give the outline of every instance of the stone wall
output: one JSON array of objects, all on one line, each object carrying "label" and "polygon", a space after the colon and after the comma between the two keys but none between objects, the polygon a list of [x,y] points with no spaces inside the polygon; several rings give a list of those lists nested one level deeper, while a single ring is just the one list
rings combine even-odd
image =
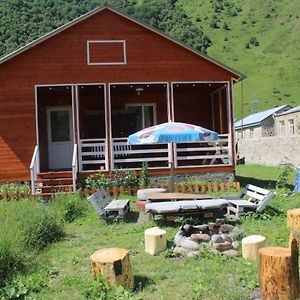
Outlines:
[{"label": "stone wall", "polygon": [[245,139],[239,139],[238,144],[239,158],[245,157],[246,163],[256,164],[260,164],[274,166],[278,166],[286,156],[287,160],[295,166],[298,166],[300,163],[300,136],[295,136],[283,137],[276,136],[272,137],[257,138]]}]

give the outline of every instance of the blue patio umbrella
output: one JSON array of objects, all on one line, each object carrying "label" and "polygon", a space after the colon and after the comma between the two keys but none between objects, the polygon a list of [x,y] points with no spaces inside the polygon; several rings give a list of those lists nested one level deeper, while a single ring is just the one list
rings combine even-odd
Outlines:
[{"label": "blue patio umbrella", "polygon": [[217,132],[195,125],[185,123],[177,122],[173,122],[169,121],[171,122],[164,123],[150,127],[144,129],[133,134],[128,137],[128,144],[149,144],[172,143],[199,142],[200,141],[214,141],[218,140],[219,136]]},{"label": "blue patio umbrella", "polygon": [[294,192],[300,192],[300,165],[299,165],[296,171],[296,179],[295,183]]},{"label": "blue patio umbrella", "polygon": [[[176,143],[180,143],[207,141],[206,142],[216,141],[219,139],[219,135],[217,132],[195,125],[185,123],[168,121],[169,122],[149,127],[130,135],[128,138],[128,144],[136,145],[145,144],[153,144]],[[174,163],[172,160],[171,165],[171,177],[172,191],[174,188]]]}]

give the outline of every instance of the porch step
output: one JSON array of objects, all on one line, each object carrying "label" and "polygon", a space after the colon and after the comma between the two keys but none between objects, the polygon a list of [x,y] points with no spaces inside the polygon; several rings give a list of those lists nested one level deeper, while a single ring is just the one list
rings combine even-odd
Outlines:
[{"label": "porch step", "polygon": [[72,178],[72,171],[59,171],[57,172],[47,172],[39,173],[38,176],[39,179],[50,179],[67,178]]},{"label": "porch step", "polygon": [[50,198],[54,193],[69,193],[73,192],[73,185],[72,172],[70,171],[59,171],[55,172],[47,172],[39,173],[37,176],[37,180],[35,180],[35,190],[36,194],[46,199]]},{"label": "porch step", "polygon": [[53,178],[49,179],[37,179],[36,182],[38,185],[36,186],[43,185],[52,186],[67,185],[72,184],[72,178],[58,178],[56,179]]},{"label": "porch step", "polygon": [[38,193],[40,190],[40,194],[51,193],[61,193],[68,192],[66,193],[72,192],[73,188],[73,186],[71,185],[56,185],[58,186],[53,185],[52,187],[52,185],[46,186],[48,185],[44,185],[39,187],[37,186],[36,188]]}]

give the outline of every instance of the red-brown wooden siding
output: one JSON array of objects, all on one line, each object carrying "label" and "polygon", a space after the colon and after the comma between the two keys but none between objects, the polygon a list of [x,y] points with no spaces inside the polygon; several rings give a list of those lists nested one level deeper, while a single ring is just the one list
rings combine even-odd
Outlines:
[{"label": "red-brown wooden siding", "polygon": [[[0,181],[12,180],[29,180],[29,173],[28,169],[36,141],[35,120],[35,91],[34,86],[40,84],[62,84],[100,82],[104,83],[115,82],[160,82],[183,81],[230,81],[234,74],[161,36],[117,14],[110,10],[105,9],[63,31],[0,65]],[[127,64],[111,66],[87,66],[87,40],[126,40],[127,56]]]}]

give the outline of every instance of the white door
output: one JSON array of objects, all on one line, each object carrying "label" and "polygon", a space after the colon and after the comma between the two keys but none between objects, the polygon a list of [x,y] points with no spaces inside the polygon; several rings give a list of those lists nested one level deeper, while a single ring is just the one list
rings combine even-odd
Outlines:
[{"label": "white door", "polygon": [[72,164],[73,139],[72,116],[72,111],[70,106],[65,107],[48,107],[47,112],[48,141],[48,149],[49,169],[67,169],[71,168]]}]

